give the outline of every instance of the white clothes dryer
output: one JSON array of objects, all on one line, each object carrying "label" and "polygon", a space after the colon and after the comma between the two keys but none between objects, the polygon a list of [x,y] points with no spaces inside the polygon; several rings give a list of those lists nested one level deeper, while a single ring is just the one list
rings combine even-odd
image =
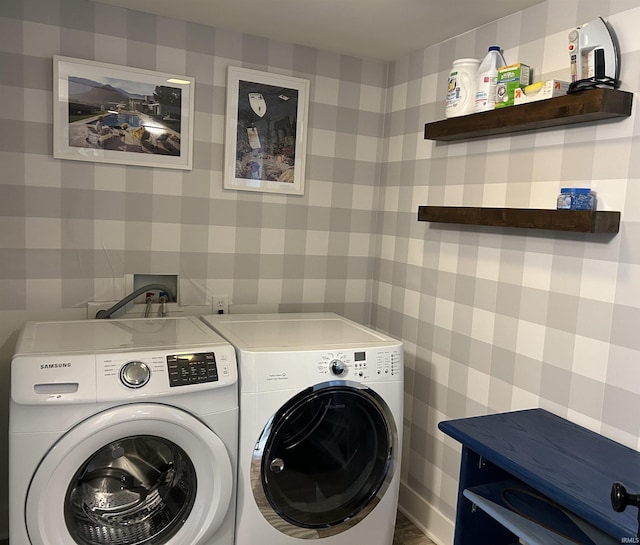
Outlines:
[{"label": "white clothes dryer", "polygon": [[179,318],[45,322],[28,322],[22,330],[12,362],[9,441],[10,544],[15,545],[233,545],[234,535],[238,408],[237,369],[233,347],[197,318]]},{"label": "white clothes dryer", "polygon": [[392,545],[397,506],[403,403],[403,358],[401,342],[332,313],[239,315],[205,316],[204,320],[236,347],[240,382],[240,429],[236,545],[300,545],[303,540],[320,539],[323,545]]}]

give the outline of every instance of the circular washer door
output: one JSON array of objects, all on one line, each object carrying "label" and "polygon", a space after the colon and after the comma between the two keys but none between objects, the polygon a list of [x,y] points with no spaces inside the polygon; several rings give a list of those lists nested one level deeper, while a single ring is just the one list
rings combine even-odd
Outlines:
[{"label": "circular washer door", "polygon": [[252,460],[252,487],[255,499],[265,518],[278,530],[288,535],[309,538],[319,538],[343,532],[365,518],[381,499],[393,476],[396,460],[397,430],[389,407],[374,391],[359,384],[345,381],[335,381],[317,385],[303,391],[291,399],[271,418],[258,441]]},{"label": "circular washer door", "polygon": [[157,404],[132,404],[109,409],[93,416],[74,427],[55,444],[37,468],[27,494],[25,518],[31,545],[55,545],[76,543],[80,545],[166,545],[203,544],[213,535],[223,521],[231,505],[233,481],[232,465],[224,443],[212,430],[191,415],[179,409]]}]

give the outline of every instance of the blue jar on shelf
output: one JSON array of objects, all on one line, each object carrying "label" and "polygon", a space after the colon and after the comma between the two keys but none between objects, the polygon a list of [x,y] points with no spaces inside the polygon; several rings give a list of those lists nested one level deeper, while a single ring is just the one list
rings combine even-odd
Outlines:
[{"label": "blue jar on shelf", "polygon": [[557,199],[557,209],[574,210],[595,210],[596,203],[595,194],[588,188],[561,188],[561,192]]}]

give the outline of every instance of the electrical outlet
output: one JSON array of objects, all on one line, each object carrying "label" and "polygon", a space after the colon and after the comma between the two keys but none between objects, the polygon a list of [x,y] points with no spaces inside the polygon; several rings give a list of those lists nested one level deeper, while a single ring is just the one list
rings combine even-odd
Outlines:
[{"label": "electrical outlet", "polygon": [[212,295],[212,307],[214,314],[229,314],[229,300],[228,295]]}]

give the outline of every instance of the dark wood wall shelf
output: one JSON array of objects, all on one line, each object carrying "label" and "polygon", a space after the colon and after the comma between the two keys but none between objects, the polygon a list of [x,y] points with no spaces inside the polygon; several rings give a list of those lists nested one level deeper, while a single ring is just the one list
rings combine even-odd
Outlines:
[{"label": "dark wood wall shelf", "polygon": [[554,127],[602,120],[629,117],[631,113],[633,93],[612,89],[598,88],[536,102],[451,118],[425,124],[425,139],[441,141],[454,141]]},{"label": "dark wood wall shelf", "polygon": [[539,209],[501,208],[466,207],[432,206],[418,206],[418,221],[423,221],[472,225],[540,229],[573,232],[590,233],[605,233],[614,234],[619,232],[620,218],[620,212],[614,211],[569,210]]}]

